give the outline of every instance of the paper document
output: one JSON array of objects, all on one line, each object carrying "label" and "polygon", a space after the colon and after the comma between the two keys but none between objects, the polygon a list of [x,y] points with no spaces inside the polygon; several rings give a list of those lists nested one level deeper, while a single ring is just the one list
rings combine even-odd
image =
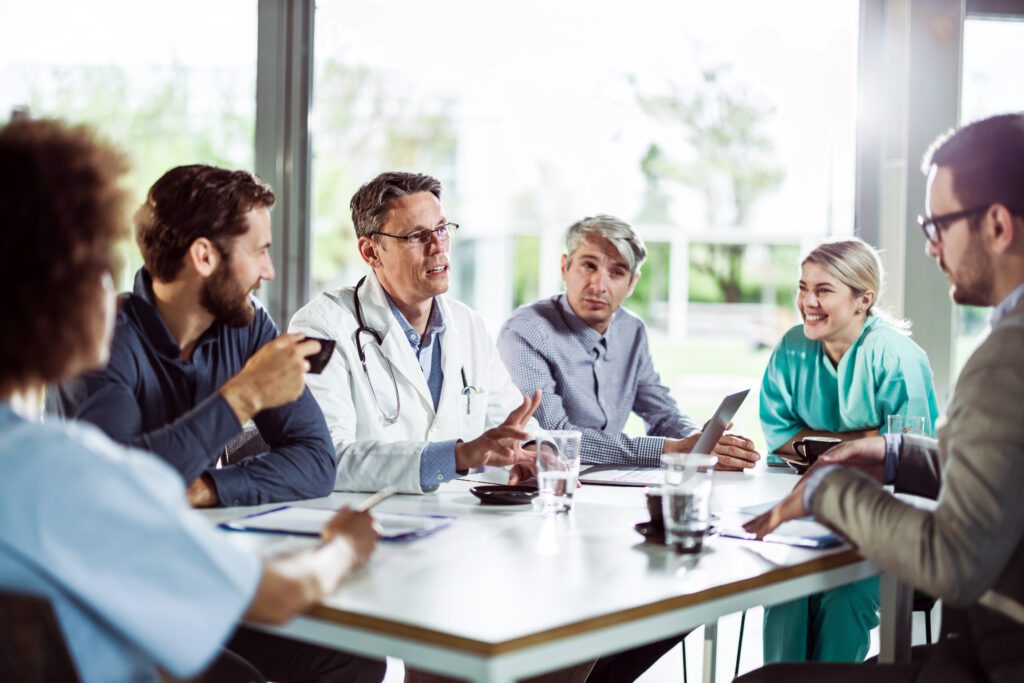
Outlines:
[{"label": "paper document", "polygon": [[594,465],[580,474],[579,479],[583,484],[592,484],[622,486],[658,486],[664,483],[664,471],[658,467],[637,467],[622,465]]},{"label": "paper document", "polygon": [[[253,531],[319,537],[323,527],[337,510],[330,509],[295,506],[283,506],[271,510],[239,518],[220,524],[224,528],[241,531]],[[398,541],[421,537],[439,530],[451,524],[453,517],[438,515],[427,515],[375,512],[373,518],[379,529],[381,541]]]},{"label": "paper document", "polygon": [[[816,549],[835,547],[844,543],[843,539],[830,529],[808,517],[792,520],[781,525],[772,533],[767,535],[763,541]],[[743,530],[743,523],[772,508],[778,501],[744,507],[741,511],[730,513],[726,512],[722,514],[723,519],[719,523],[719,535],[726,537],[754,540],[754,535]]]}]

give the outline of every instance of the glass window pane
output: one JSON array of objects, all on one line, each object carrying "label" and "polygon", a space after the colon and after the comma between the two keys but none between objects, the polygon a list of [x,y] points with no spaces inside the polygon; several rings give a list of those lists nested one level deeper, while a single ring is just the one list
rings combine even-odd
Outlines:
[{"label": "glass window pane", "polygon": [[[446,215],[463,226],[453,246],[453,295],[476,308],[495,333],[514,306],[559,292],[561,236],[571,223],[590,214],[611,213],[634,223],[647,241],[651,255],[628,306],[648,321],[658,368],[686,411],[706,420],[728,389],[758,385],[768,351],[792,322],[798,251],[827,236],[853,233],[858,0],[836,2],[732,0],[702,4],[576,0],[517,3],[495,16],[495,7],[467,0],[411,1],[323,0],[317,6],[313,138],[314,291],[354,283],[366,270],[357,253],[347,204],[358,186],[385,169],[429,172],[444,183]],[[756,400],[750,400],[736,422],[743,431],[760,439]]]},{"label": "glass window pane", "polygon": [[[1020,65],[1024,63],[1024,21],[971,19],[965,22],[963,49],[963,70],[961,102],[962,124],[997,114],[1024,110],[1024,82],[1020,74]],[[989,309],[964,306],[957,306],[958,328],[955,350],[955,368],[958,373],[986,330]]]},{"label": "glass window pane", "polygon": [[[172,165],[206,163],[251,170],[254,162],[254,139],[257,15],[257,0],[158,0],[142,3],[106,0],[85,3],[68,0],[28,3],[6,3],[0,29],[0,119],[16,108],[27,107],[32,116],[57,117],[93,125],[128,152],[132,163],[130,188],[140,204],[149,186]],[[131,240],[124,277],[128,278],[141,261]]]}]

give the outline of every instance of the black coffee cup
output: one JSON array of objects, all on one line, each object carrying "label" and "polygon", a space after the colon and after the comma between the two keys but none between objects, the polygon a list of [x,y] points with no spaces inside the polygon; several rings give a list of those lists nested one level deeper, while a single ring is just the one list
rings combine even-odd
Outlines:
[{"label": "black coffee cup", "polygon": [[312,340],[320,342],[320,350],[315,353],[308,356],[306,358],[310,365],[309,374],[318,374],[323,371],[333,352],[336,344],[335,340],[312,337],[306,337],[306,340]]},{"label": "black coffee cup", "polygon": [[819,457],[834,446],[842,442],[840,438],[817,436],[809,436],[794,442],[792,445],[794,450],[805,462],[808,467],[814,464]]},{"label": "black coffee cup", "polygon": [[660,536],[664,537],[664,524],[661,489],[651,488],[646,490],[646,504],[650,518],[650,523]]}]

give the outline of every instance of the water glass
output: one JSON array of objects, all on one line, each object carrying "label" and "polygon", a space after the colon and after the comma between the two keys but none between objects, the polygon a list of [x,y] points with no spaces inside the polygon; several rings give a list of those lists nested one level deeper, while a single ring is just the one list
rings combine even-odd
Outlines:
[{"label": "water glass", "polygon": [[718,458],[714,456],[699,454],[667,454],[662,456],[665,480],[662,490],[662,503],[665,532],[665,542],[679,553],[699,553],[709,527],[711,514],[710,507],[714,469]]},{"label": "water glass", "polygon": [[581,432],[573,430],[553,430],[539,432],[535,437],[535,441],[538,487],[539,493],[538,504],[545,515],[570,513],[573,506],[573,495],[576,489],[580,466],[580,458]]},{"label": "water glass", "polygon": [[888,433],[897,435],[901,434],[920,435],[925,435],[926,418],[922,416],[914,416],[894,414],[888,416],[887,427]]}]

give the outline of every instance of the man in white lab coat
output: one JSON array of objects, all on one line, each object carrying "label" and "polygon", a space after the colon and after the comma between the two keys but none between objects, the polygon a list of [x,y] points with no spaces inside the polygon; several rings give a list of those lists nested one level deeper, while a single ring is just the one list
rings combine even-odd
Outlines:
[{"label": "man in white lab coat", "polygon": [[298,311],[291,320],[290,331],[337,341],[336,350],[321,375],[309,375],[306,382],[324,412],[338,459],[336,490],[367,491],[390,485],[405,493],[423,493],[476,467],[513,465],[510,484],[528,476],[533,458],[519,446],[538,426],[531,416],[539,402],[539,394],[526,400],[511,379],[479,315],[460,302],[443,296],[449,289],[451,240],[458,226],[446,219],[441,202],[441,183],[427,175],[391,172],[382,174],[359,189],[350,201],[360,256],[372,270],[358,285],[326,292]]}]

